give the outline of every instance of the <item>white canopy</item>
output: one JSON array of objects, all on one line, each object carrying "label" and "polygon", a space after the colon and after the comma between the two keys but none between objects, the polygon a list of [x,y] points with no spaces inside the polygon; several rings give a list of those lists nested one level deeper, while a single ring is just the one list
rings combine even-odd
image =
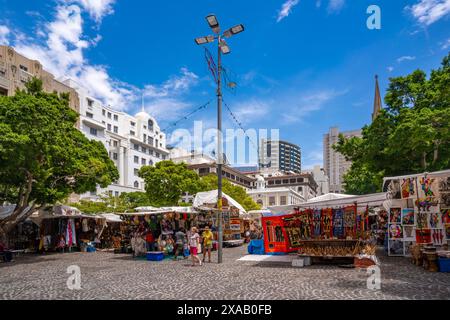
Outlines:
[{"label": "white canopy", "polygon": [[[217,194],[218,196],[218,191],[216,190],[210,190],[212,191],[201,192],[197,193],[194,199],[193,203],[193,207],[195,208],[207,210],[216,205],[218,199]],[[230,205],[238,209],[241,215],[246,213],[245,209],[236,201],[236,200],[224,193],[222,193],[223,198],[226,198],[229,204]]]},{"label": "white canopy", "polygon": [[120,223],[122,222],[122,220],[120,216],[116,214],[112,213],[103,213],[99,215],[104,218],[105,218],[107,222]]},{"label": "white canopy", "polygon": [[46,219],[67,218],[86,218],[101,219],[105,220],[107,219],[99,215],[92,215],[84,214],[77,208],[64,205],[54,205],[50,211],[45,210],[41,210],[33,213],[30,217],[31,220],[38,225],[41,225],[42,220]]},{"label": "white canopy", "polygon": [[353,195],[342,194],[334,193],[328,193],[326,194],[312,198],[307,201],[308,203],[315,202],[331,200],[338,199],[346,198],[351,197],[356,197]]},{"label": "white canopy", "polygon": [[[17,205],[9,205],[5,206],[0,206],[0,220],[6,219],[7,218],[12,215],[16,206]],[[21,216],[26,215],[29,211],[31,208],[29,205],[23,212]],[[18,217],[19,219],[21,218],[19,217]]]}]

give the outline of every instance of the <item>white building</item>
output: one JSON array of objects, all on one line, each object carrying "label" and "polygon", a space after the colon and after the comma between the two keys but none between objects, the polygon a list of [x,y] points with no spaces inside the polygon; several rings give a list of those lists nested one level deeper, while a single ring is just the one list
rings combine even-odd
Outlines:
[{"label": "white building", "polygon": [[339,132],[339,127],[332,127],[327,134],[324,135],[323,146],[323,154],[325,174],[329,176],[329,192],[334,193],[344,193],[343,182],[343,178],[344,174],[348,171],[351,165],[351,161],[347,161],[344,156],[340,153],[335,151],[332,146],[338,142],[340,133],[346,138],[355,137],[362,137],[362,131],[360,130],[347,131]]},{"label": "white building", "polygon": [[329,193],[329,177],[326,175],[324,167],[322,169],[320,165],[315,165],[312,169],[308,170],[304,170],[303,173],[308,173],[312,175],[314,179],[317,184],[317,196],[323,195]]},{"label": "white building", "polygon": [[266,209],[270,206],[287,205],[294,205],[299,204],[305,202],[304,197],[292,187],[275,187],[267,188],[267,182],[263,177],[259,175],[256,182],[256,189],[247,190],[247,194],[258,204],[260,205],[262,209]]},{"label": "white building", "polygon": [[134,117],[126,113],[104,106],[100,101],[90,97],[87,90],[72,80],[66,80],[65,83],[77,91],[80,101],[80,129],[86,137],[100,141],[105,145],[110,157],[118,168],[120,179],[105,189],[98,188],[96,193],[84,194],[79,198],[98,199],[99,195],[107,193],[117,196],[124,192],[144,191],[144,181],[138,177],[138,172],[141,167],[147,165],[152,165],[159,161],[167,159],[169,152],[166,148],[166,136],[160,129],[155,119],[144,111],[137,113]]}]

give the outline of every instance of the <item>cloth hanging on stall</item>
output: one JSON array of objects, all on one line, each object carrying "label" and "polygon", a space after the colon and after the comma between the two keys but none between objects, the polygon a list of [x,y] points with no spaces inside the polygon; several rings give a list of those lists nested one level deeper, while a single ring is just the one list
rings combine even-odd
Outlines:
[{"label": "cloth hanging on stall", "polygon": [[322,234],[325,240],[326,239],[330,239],[333,235],[332,225],[333,225],[332,217],[332,213],[333,213],[331,208],[326,208],[328,209],[322,209],[322,214],[321,218],[322,222]]},{"label": "cloth hanging on stall", "polygon": [[356,223],[355,225],[356,219],[356,206],[349,206],[344,208],[344,223],[345,237],[355,238],[356,236]]},{"label": "cloth hanging on stall", "polygon": [[312,218],[312,234],[314,238],[320,238],[321,234],[321,211],[320,209],[316,209],[313,211]]},{"label": "cloth hanging on stall", "polygon": [[68,219],[67,223],[66,234],[66,244],[70,247],[76,245],[76,236],[74,219]]},{"label": "cloth hanging on stall", "polygon": [[333,235],[338,238],[344,238],[344,210],[342,209],[335,209],[333,215]]},{"label": "cloth hanging on stall", "polygon": [[88,232],[89,230],[89,225],[88,218],[87,220],[86,218],[82,220],[82,231],[84,232]]}]

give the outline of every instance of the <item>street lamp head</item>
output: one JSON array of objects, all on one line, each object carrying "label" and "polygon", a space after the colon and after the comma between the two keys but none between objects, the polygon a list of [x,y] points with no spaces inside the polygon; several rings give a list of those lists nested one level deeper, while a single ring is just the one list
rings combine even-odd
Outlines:
[{"label": "street lamp head", "polygon": [[214,36],[210,35],[209,36],[201,37],[195,39],[195,42],[198,44],[196,45],[200,45],[212,42],[214,41]]},{"label": "street lamp head", "polygon": [[220,32],[219,23],[215,15],[213,14],[206,16],[206,19],[211,29],[217,34]]},{"label": "street lamp head", "polygon": [[244,31],[244,25],[242,24],[238,24],[240,25],[237,25],[229,29],[229,30],[233,36],[234,35]]},{"label": "street lamp head", "polygon": [[223,40],[222,39],[219,45],[220,45],[221,52],[224,54],[229,54],[231,51],[227,43]]}]

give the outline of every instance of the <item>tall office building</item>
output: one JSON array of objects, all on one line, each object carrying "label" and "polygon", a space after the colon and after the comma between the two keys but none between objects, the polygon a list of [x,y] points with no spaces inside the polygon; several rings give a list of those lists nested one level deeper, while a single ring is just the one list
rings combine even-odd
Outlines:
[{"label": "tall office building", "polygon": [[354,137],[354,136],[361,137],[363,131],[359,130],[347,131],[340,132],[338,127],[332,127],[327,134],[324,135],[323,144],[323,157],[325,173],[329,178],[329,192],[334,193],[344,193],[343,182],[343,178],[344,174],[348,171],[351,165],[351,161],[347,161],[344,156],[340,153],[335,151],[332,146],[338,142],[340,133],[347,138]]},{"label": "tall office building", "polygon": [[299,146],[285,141],[279,140],[271,140],[261,139],[260,143],[259,158],[259,165],[261,169],[268,168],[272,169],[276,171],[290,172],[291,171],[297,173],[301,173],[301,150]]},{"label": "tall office building", "polygon": [[81,198],[98,199],[99,195],[107,193],[117,196],[124,192],[144,191],[144,181],[138,176],[138,172],[141,167],[147,165],[152,165],[159,161],[168,159],[169,152],[166,148],[166,136],[160,129],[155,119],[143,110],[134,116],[113,109],[104,105],[98,100],[90,96],[87,89],[70,79],[63,82],[76,90],[80,99],[80,129],[86,137],[102,142],[119,171],[119,179],[105,189],[98,188],[96,192],[82,195]]}]

